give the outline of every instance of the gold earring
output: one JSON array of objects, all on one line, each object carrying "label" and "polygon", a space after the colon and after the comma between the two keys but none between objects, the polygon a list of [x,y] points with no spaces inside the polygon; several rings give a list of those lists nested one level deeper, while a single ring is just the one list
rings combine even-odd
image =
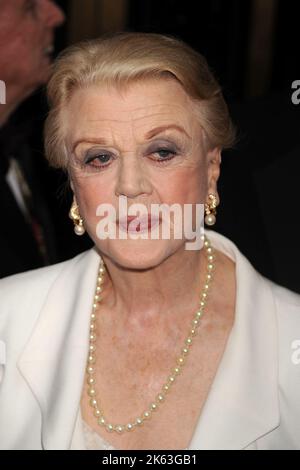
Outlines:
[{"label": "gold earring", "polygon": [[80,236],[84,234],[85,233],[85,229],[83,224],[83,220],[81,217],[79,212],[79,208],[75,199],[74,197],[72,205],[69,212],[69,217],[73,220],[74,226],[74,230],[75,234]]},{"label": "gold earring", "polygon": [[209,226],[213,226],[216,222],[216,208],[218,204],[218,200],[216,196],[213,194],[209,194],[208,197],[208,203],[205,204],[205,223]]}]

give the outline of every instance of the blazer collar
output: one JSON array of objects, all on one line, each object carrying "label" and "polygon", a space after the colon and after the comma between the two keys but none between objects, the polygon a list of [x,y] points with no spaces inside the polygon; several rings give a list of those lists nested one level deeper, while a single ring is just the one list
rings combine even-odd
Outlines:
[{"label": "blazer collar", "polygon": [[[278,384],[277,332],[274,301],[270,283],[256,272],[247,260],[230,240],[210,230],[207,233],[215,247],[229,256],[236,264],[236,274],[237,290],[235,320],[219,367],[190,444],[189,449],[243,449],[279,425]],[[85,373],[88,350],[89,320],[100,257],[94,248],[67,262],[51,288],[31,336],[18,362],[19,369],[36,397],[42,412],[42,440],[44,449],[70,449],[74,428],[80,435],[80,425],[78,421],[81,395]]]},{"label": "blazer collar", "polygon": [[270,282],[259,274],[231,241],[216,232],[206,231],[214,247],[228,255],[236,264],[236,299],[235,320],[224,353],[207,399],[202,411],[189,448],[194,449],[244,449],[260,437],[274,429],[279,425],[278,372],[278,358],[277,329],[274,300]]},{"label": "blazer collar", "polygon": [[50,290],[32,334],[18,362],[19,369],[31,388],[39,404],[42,414],[42,441],[44,449],[69,449],[79,407],[86,367],[89,339],[89,324],[97,273],[99,265],[100,257],[95,247],[65,263],[64,267],[53,284]]}]

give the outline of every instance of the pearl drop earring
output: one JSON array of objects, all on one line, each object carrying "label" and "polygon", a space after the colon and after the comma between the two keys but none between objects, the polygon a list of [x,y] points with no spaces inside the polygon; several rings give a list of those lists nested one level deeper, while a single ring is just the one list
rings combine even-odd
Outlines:
[{"label": "pearl drop earring", "polygon": [[218,202],[217,197],[213,194],[209,194],[208,197],[208,203],[205,204],[205,214],[206,214],[204,219],[206,224],[209,226],[215,225],[216,221],[216,208],[218,204]]},{"label": "pearl drop earring", "polygon": [[74,231],[76,235],[80,236],[84,234],[85,233],[85,229],[83,224],[83,220],[80,215],[79,210],[79,208],[75,199],[74,197],[72,205],[69,212],[69,217],[73,220],[74,226]]}]

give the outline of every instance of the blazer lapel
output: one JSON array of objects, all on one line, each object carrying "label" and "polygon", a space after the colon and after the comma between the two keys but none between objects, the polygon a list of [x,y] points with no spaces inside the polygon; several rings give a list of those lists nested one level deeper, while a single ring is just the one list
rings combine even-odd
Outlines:
[{"label": "blazer lapel", "polygon": [[254,270],[248,261],[229,240],[213,231],[207,231],[214,247],[224,252],[236,262],[236,276],[237,288],[235,322],[229,337],[225,351],[190,445],[189,449],[244,449],[260,437],[275,428],[279,425],[279,406],[277,393],[278,387],[277,328],[273,295],[269,282]]},{"label": "blazer lapel", "polygon": [[51,288],[31,337],[24,350],[18,362],[18,367],[32,390],[40,406],[42,415],[42,441],[44,449],[69,449],[79,407],[85,372],[88,349],[89,324],[97,273],[100,257],[94,248],[67,262]]}]

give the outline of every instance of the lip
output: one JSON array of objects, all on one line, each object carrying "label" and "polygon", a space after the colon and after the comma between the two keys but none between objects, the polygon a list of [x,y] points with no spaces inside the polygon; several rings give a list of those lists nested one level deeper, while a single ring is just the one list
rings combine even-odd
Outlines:
[{"label": "lip", "polygon": [[[132,216],[123,217],[116,221],[122,231],[129,233],[134,233],[138,234],[143,233],[147,231],[152,230],[159,225],[161,221],[160,217],[155,216],[148,214],[150,215]],[[137,222],[132,222],[135,221]]]}]

